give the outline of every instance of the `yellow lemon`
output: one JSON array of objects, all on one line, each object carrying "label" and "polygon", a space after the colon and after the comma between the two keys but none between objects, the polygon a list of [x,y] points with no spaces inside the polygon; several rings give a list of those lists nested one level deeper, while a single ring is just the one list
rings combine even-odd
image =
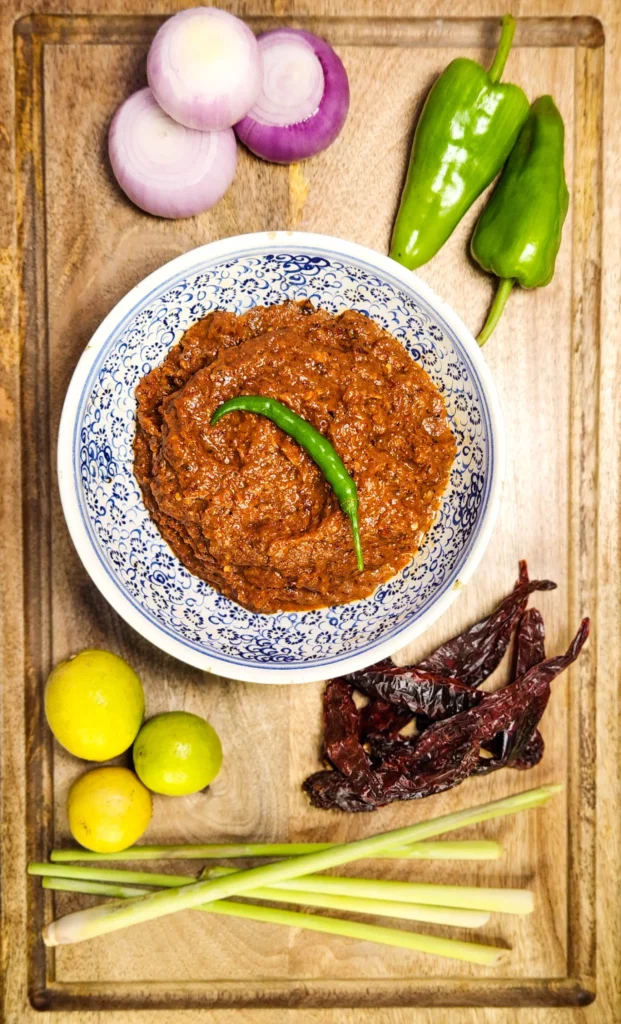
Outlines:
[{"label": "yellow lemon", "polygon": [[74,782],[69,791],[67,807],[70,829],[76,841],[89,850],[97,852],[118,852],[134,844],[148,826],[152,813],[152,801],[151,794],[132,771],[124,767],[107,766],[88,771]]},{"label": "yellow lemon", "polygon": [[75,756],[91,761],[104,761],[115,757],[129,748],[138,733],[144,714],[144,693],[140,680],[132,668],[121,658],[111,652],[100,650],[85,650],[74,657],[57,665],[48,678],[45,693],[45,711],[48,723],[59,743]]},{"label": "yellow lemon", "polygon": [[168,795],[185,795],[195,793],[210,784],[219,772],[222,762],[222,750],[219,738],[212,726],[203,718],[187,712],[179,711],[160,714],[147,722],[139,732],[133,747],[134,766],[142,782],[155,792]]}]

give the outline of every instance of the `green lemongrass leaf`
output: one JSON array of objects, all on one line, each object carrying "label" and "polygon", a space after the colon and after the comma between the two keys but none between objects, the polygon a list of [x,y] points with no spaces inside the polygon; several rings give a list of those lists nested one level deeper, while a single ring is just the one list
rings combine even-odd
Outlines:
[{"label": "green lemongrass leaf", "polygon": [[[224,901],[219,901],[194,908],[209,913],[253,920],[336,935],[408,949],[423,953],[490,966],[495,966],[503,960],[507,952],[502,948],[447,938],[442,938],[336,918],[331,918],[275,908]],[[60,890],[81,891],[91,894],[106,895],[122,899],[140,893],[144,896],[148,891],[87,880],[44,877],[42,883],[45,888]]]},{"label": "green lemongrass leaf", "polygon": [[373,916],[392,917],[396,919],[417,921],[463,928],[478,928],[488,923],[490,916],[489,912],[472,909],[398,902],[394,900],[370,899],[358,896],[353,897],[349,895],[313,893],[309,891],[294,892],[276,887],[260,887],[247,894],[246,898],[308,906]]},{"label": "green lemongrass leaf", "polygon": [[150,890],[136,886],[114,884],[109,882],[91,881],[86,879],[42,876],[42,888],[57,891],[67,891],[90,895],[99,895],[111,897],[117,899],[125,899],[147,894]]},{"label": "green lemongrass leaf", "polygon": [[209,912],[301,928],[415,951],[488,966],[496,966],[506,958],[507,949],[448,938],[443,938],[354,921],[332,918],[286,910],[224,901],[208,905]]},{"label": "green lemongrass leaf", "polygon": [[441,816],[437,818],[314,853],[257,867],[220,878],[200,881],[177,889],[154,892],[136,898],[123,905],[102,906],[76,912],[51,923],[43,931],[44,942],[50,946],[81,941],[209,902],[247,893],[260,886],[268,886],[360,859],[390,847],[431,838],[446,832],[544,804],[563,787],[545,786],[518,795]]},{"label": "green lemongrass leaf", "polygon": [[499,842],[490,840],[472,840],[452,841],[443,840],[414,844],[401,848],[403,852],[389,850],[377,857],[430,860],[495,860],[500,858],[504,850]]},{"label": "green lemongrass leaf", "polygon": [[192,884],[196,882],[196,878],[192,876],[165,874],[117,869],[32,862],[27,867],[28,874],[35,876],[52,876],[58,878],[65,878],[107,882],[125,883],[170,888],[174,888]]},{"label": "green lemongrass leaf", "polygon": [[[514,914],[530,914],[533,909],[533,895],[529,890],[488,888],[346,877],[348,876],[306,875],[296,879],[279,883],[279,888],[284,891],[296,892],[305,899],[308,893],[329,894],[374,900],[388,900],[400,903],[415,903]],[[218,878],[237,873],[233,868],[211,868],[202,873],[201,878]]]},{"label": "green lemongrass leaf", "polygon": [[[415,920],[458,927],[473,928],[480,927],[489,921],[489,913],[477,909],[427,905],[379,899],[365,899],[362,894],[354,896],[332,893],[325,894],[302,891],[290,891],[274,887],[256,888],[247,894],[248,898],[331,909],[376,916],[387,916],[407,920]],[[31,864],[30,874],[42,876],[44,888],[63,888],[65,882],[71,891],[83,892],[121,897],[141,896],[147,892],[122,883],[142,884],[174,887],[190,884],[194,879],[183,876],[170,876],[130,871],[81,868],[63,866],[62,874],[57,874],[54,865]]]},{"label": "green lemongrass leaf", "polygon": [[[51,852],[50,859],[53,863],[141,861],[160,860],[194,860],[291,857],[333,848],[337,843],[274,843],[232,844],[220,843],[216,844],[201,844],[134,846],[119,853],[97,853],[80,849],[56,849]],[[502,844],[489,840],[464,840],[460,841],[440,840],[387,849],[368,859],[472,860],[487,860],[498,859],[502,854]]]},{"label": "green lemongrass leaf", "polygon": [[[279,883],[279,892],[300,894],[293,902],[313,903],[307,897],[312,893],[366,900],[387,901],[399,904],[418,904],[515,914],[530,914],[533,909],[533,896],[529,890],[488,888],[320,875],[310,875]],[[197,881],[193,877],[97,867],[35,863],[31,863],[27,868],[30,875],[155,886],[170,888],[189,886]],[[240,874],[235,868],[215,867],[202,871],[200,879],[215,879]],[[246,894],[252,898],[280,899],[272,894],[274,887],[265,885]]]}]

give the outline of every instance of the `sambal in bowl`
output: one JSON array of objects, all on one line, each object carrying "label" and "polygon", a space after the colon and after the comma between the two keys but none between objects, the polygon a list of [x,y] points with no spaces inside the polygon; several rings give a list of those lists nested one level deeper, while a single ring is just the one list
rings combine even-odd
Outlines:
[{"label": "sambal in bowl", "polygon": [[[96,332],[75,371],[64,406],[58,452],[61,499],[72,538],[93,581],[126,620],[153,643],[190,664],[229,677],[258,682],[304,682],[343,674],[389,656],[425,630],[448,606],[474,570],[489,540],[499,502],[504,456],[502,422],[495,389],[476,342],[456,316],[423,282],[389,259],[357,245],[326,236],[283,232],[233,237],[189,252],[149,276],[118,304]],[[305,437],[308,432],[333,452],[355,494],[364,566],[357,560],[343,496]],[[278,411],[271,418],[240,407],[212,424],[214,411],[241,396],[262,396]],[[299,439],[285,430],[292,413],[301,429]]]}]

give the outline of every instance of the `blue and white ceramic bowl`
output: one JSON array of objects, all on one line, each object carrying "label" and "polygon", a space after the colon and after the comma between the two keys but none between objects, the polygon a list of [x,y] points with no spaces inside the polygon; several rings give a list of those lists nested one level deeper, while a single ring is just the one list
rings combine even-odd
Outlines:
[{"label": "blue and white ceramic bowl", "polygon": [[[358,245],[330,237],[304,233],[272,232],[230,238],[190,251],[147,277],[116,306],[92,337],[76,369],[65,400],[59,435],[58,466],[61,498],[70,533],[84,565],[103,595],[138,632],[167,652],[194,666],[236,679],[268,683],[306,682],[343,674],[389,656],[422,632],[445,611],[475,569],[488,543],[498,509],[504,467],[504,441],[501,414],[495,387],[476,342],[456,314],[421,281],[390,259]],[[160,362],[189,326],[216,308],[242,312],[256,305],[280,303],[286,299],[308,299],[334,313],[351,308],[365,313],[400,340],[415,359],[421,362],[443,394],[459,449],[438,519],[411,564],[367,600],[310,612],[259,615],[238,606],[189,573],[168,548],[147,513],[132,469],[132,443],[135,426],[135,388],[140,378]]]}]

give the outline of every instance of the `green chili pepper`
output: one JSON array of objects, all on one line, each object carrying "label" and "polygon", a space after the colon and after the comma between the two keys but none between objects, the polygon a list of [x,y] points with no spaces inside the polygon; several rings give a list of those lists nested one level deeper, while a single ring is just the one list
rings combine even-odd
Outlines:
[{"label": "green chili pepper", "polygon": [[483,268],[500,278],[499,286],[487,320],[477,340],[481,346],[489,338],[499,319],[515,282],[526,288],[546,286],[552,279],[569,201],[564,169],[564,127],[562,118],[551,96],[543,96],[536,100],[504,169],[498,184],[475,229],[471,245],[472,254]]},{"label": "green chili pepper", "polygon": [[241,395],[225,402],[216,409],[211,418],[211,425],[215,424],[221,417],[229,412],[237,410],[253,412],[267,417],[302,446],[315,462],[334,491],[341,508],[351,521],[354,548],[359,571],[363,572],[364,566],[358,516],[358,499],[356,485],[339,456],[329,441],[308,422],[275,399],[253,395]]},{"label": "green chili pepper", "polygon": [[529,104],[523,90],[512,84],[498,85],[511,47],[515,27],[514,19],[507,14],[503,20],[502,34],[494,61],[488,73],[474,60],[459,58],[451,62],[435,83],[428,96],[415,132],[408,172],[393,233],[390,256],[411,270],[423,265],[439,251],[470,206],[496,176],[509,154],[528,114]]}]

